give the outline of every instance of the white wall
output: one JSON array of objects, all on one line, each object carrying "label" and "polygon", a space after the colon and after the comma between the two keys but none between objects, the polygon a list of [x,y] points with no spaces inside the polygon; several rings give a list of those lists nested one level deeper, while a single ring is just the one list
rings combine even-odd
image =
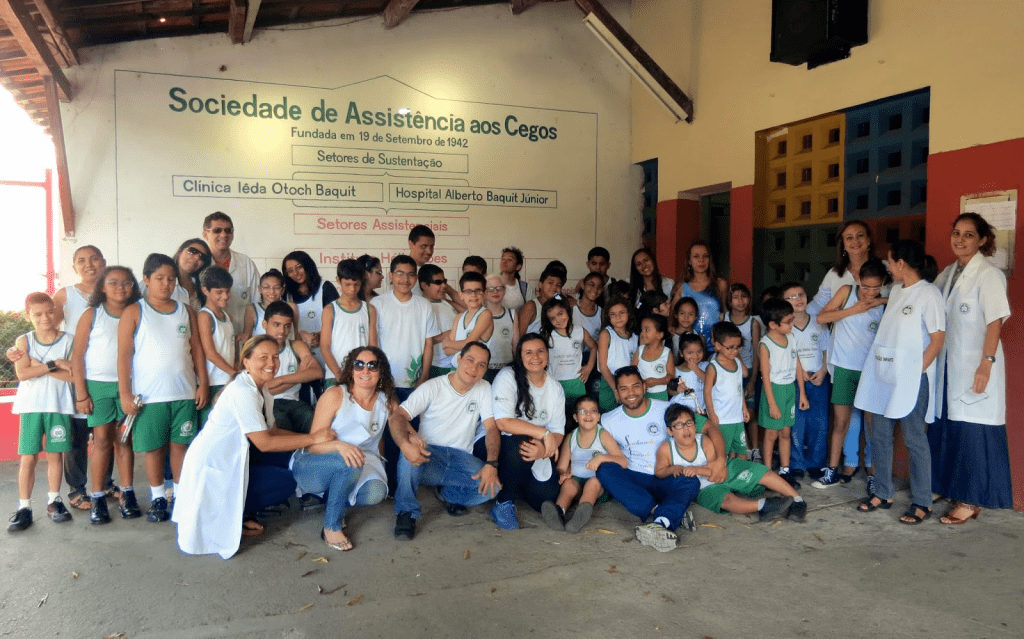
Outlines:
[{"label": "white wall", "polygon": [[[63,273],[70,274],[69,257],[76,244],[96,244],[108,255],[108,263],[124,262],[138,269],[148,251],[172,253],[183,240],[200,234],[202,217],[217,209],[234,216],[237,229],[234,247],[256,258],[260,269],[280,265],[280,257],[291,248],[326,248],[339,254],[362,249],[404,249],[404,236],[297,235],[297,213],[325,212],[341,215],[372,212],[320,207],[322,203],[276,200],[179,197],[175,197],[172,175],[205,175],[278,179],[323,169],[293,166],[290,145],[322,142],[292,139],[289,127],[316,128],[315,122],[274,122],[170,112],[167,85],[185,87],[190,94],[217,95],[237,89],[241,97],[287,95],[301,103],[305,117],[323,95],[342,111],[350,99],[358,99],[360,110],[382,111],[403,101],[425,114],[446,115],[450,110],[466,120],[511,114],[559,127],[559,140],[530,142],[512,137],[460,135],[470,141],[468,175],[444,175],[474,186],[558,191],[557,209],[439,206],[428,212],[397,211],[401,214],[468,217],[469,236],[438,236],[439,255],[449,254],[452,277],[466,254],[480,253],[495,265],[502,245],[517,244],[528,254],[528,275],[535,278],[547,259],[564,259],[572,276],[583,274],[586,251],[596,242],[612,251],[615,273],[625,274],[627,257],[638,242],[636,178],[629,175],[630,100],[628,75],[581,23],[581,13],[570,3],[539,6],[515,18],[504,4],[414,15],[394,31],[385,31],[377,18],[345,24],[328,23],[258,31],[245,46],[232,46],[226,34],[143,41],[82,50],[83,64],[69,71],[77,96],[63,111],[71,184],[78,222],[76,238],[62,246]],[[628,2],[607,2],[616,17],[628,25]],[[410,180],[438,177],[427,173],[390,172]],[[361,127],[372,132],[406,134],[405,130]],[[374,146],[327,140],[325,146]],[[362,171],[333,169],[350,175]]]}]

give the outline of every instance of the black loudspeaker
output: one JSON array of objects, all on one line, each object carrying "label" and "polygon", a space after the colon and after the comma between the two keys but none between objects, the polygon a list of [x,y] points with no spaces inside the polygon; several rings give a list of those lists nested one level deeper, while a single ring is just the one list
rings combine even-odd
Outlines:
[{"label": "black loudspeaker", "polygon": [[848,57],[852,47],[867,44],[868,0],[772,0],[772,41],[770,61],[795,65],[807,63],[809,68]]}]

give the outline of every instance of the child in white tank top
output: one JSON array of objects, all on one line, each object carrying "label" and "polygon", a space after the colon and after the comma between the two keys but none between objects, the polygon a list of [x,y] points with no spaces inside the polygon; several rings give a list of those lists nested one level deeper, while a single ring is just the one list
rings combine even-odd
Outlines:
[{"label": "child in white tank top", "polygon": [[[604,497],[605,492],[596,476],[596,470],[604,462],[616,463],[626,469],[628,462],[612,435],[600,427],[600,413],[597,401],[587,395],[576,399],[573,416],[579,427],[563,440],[557,465],[561,487],[557,500],[544,502],[540,510],[546,523],[554,529],[576,534],[589,520],[598,499]],[[579,501],[574,511],[569,508],[578,496]]]},{"label": "child in white tank top", "polygon": [[506,307],[502,304],[506,294],[506,288],[499,276],[491,276],[486,279],[485,298],[485,306],[492,313],[493,329],[490,339],[485,342],[491,352],[489,367],[484,379],[491,383],[499,371],[513,361],[513,341],[515,337],[515,310]]},{"label": "child in white tank top", "polygon": [[647,388],[646,397],[668,401],[668,382],[675,377],[674,359],[669,348],[665,344],[668,328],[667,318],[656,313],[642,319],[638,339],[640,345],[632,360],[632,364],[638,368]]},{"label": "child in white tank top", "polygon": [[487,286],[487,280],[481,273],[468,271],[461,276],[459,282],[462,299],[467,309],[458,315],[442,343],[443,351],[447,357],[447,365],[450,370],[456,366],[455,357],[467,343],[475,341],[485,342],[492,337],[494,330],[494,322],[492,312],[484,307],[485,290]]},{"label": "child in white tank top", "polygon": [[320,342],[325,374],[325,388],[330,388],[335,384],[346,356],[354,349],[361,346],[377,346],[377,311],[361,298],[362,285],[365,280],[365,271],[356,260],[349,259],[340,261],[336,268],[339,298],[323,309]]},{"label": "child in white tank top", "polygon": [[[206,359],[206,367],[210,385],[210,394],[211,398],[230,381],[235,372],[235,339],[233,322],[226,310],[234,279],[226,269],[215,265],[203,270],[200,276],[200,286],[206,303],[197,315],[197,322],[201,341]],[[212,406],[212,402],[199,412],[199,428],[205,423]]]}]

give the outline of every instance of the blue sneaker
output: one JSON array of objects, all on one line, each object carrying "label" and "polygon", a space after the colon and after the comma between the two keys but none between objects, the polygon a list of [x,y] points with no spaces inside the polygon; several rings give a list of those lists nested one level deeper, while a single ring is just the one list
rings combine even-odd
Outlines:
[{"label": "blue sneaker", "polygon": [[515,504],[510,500],[505,502],[496,502],[492,508],[490,514],[498,527],[507,530],[519,529],[519,523],[516,514],[516,509]]}]

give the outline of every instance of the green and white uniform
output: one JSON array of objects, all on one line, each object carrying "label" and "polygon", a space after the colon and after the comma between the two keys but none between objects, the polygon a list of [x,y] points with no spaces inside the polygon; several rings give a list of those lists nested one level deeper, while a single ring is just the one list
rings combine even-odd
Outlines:
[{"label": "green and white uniform", "polygon": [[[68,452],[71,448],[69,430],[71,417],[74,413],[74,401],[71,384],[47,374],[19,382],[11,412],[20,416],[18,455],[30,455],[40,452],[42,435],[46,435],[46,452]],[[51,343],[41,343],[33,331],[24,335],[27,344],[28,356],[40,363],[59,359],[70,360],[73,346],[73,336],[65,332],[59,332],[57,338]]]},{"label": "green and white uniform", "polygon": [[88,426],[93,427],[103,425],[119,420],[124,414],[120,405],[117,368],[117,336],[119,317],[112,316],[107,310],[104,304],[95,308],[86,351],[84,356],[86,385],[93,404],[93,411],[88,417]]},{"label": "green and white uniform", "polygon": [[[369,306],[367,302],[361,301],[358,310],[349,311],[341,307],[338,300],[332,302],[333,310],[333,315],[331,331],[331,352],[340,368],[343,364],[345,357],[355,348],[369,345]],[[334,373],[325,365],[325,380],[335,380]]]},{"label": "green and white uniform", "polygon": [[786,338],[786,343],[779,345],[767,335],[761,339],[759,344],[764,346],[768,352],[770,373],[770,382],[775,402],[781,413],[779,420],[771,417],[766,392],[762,388],[762,393],[759,416],[759,422],[766,429],[780,430],[795,425],[796,393],[795,382],[797,363],[797,352],[793,340]]},{"label": "green and white uniform", "polygon": [[[646,350],[646,345],[640,348],[640,353],[637,366],[643,379],[665,377],[669,358],[671,355],[670,349],[663,346],[660,353],[655,360],[649,361],[644,358]],[[659,385],[647,388],[647,396],[668,401],[666,384]]]}]

